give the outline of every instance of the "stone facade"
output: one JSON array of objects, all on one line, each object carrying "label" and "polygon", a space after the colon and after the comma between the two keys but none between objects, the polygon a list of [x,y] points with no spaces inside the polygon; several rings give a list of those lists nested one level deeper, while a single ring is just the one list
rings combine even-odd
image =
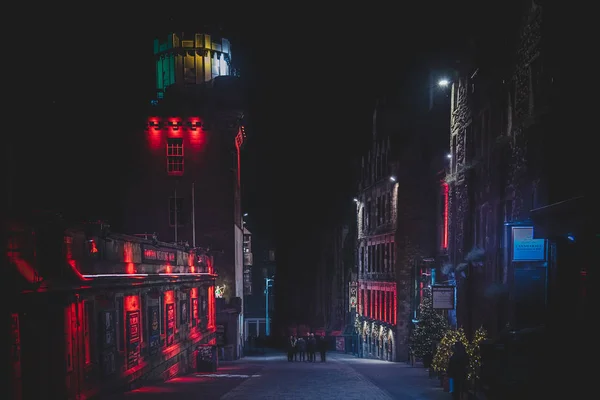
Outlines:
[{"label": "stone facade", "polygon": [[[420,291],[414,289],[422,283],[421,274],[431,276],[431,267],[425,266],[428,262],[433,262],[437,256],[438,228],[438,213],[440,185],[437,173],[443,165],[444,142],[431,135],[437,129],[431,129],[436,112],[424,113],[422,118],[405,111],[391,100],[384,104],[379,104],[375,112],[372,147],[363,161],[359,192],[356,198],[357,220],[357,249],[359,316],[357,323],[358,328],[363,330],[363,356],[380,358],[392,361],[406,361],[409,357],[408,343],[418,304]],[[404,114],[411,114],[409,124],[401,122]],[[372,339],[373,332],[378,326],[380,338]],[[439,163],[431,162],[439,158]],[[426,120],[428,124],[419,124]]]},{"label": "stone facade", "polygon": [[215,309],[214,288],[216,275],[212,271],[212,262],[206,253],[149,239],[112,233],[104,227],[99,228],[95,225],[66,229],[61,221],[23,224],[12,230],[9,248],[20,248],[19,252],[10,252],[10,270],[19,274],[14,291],[15,302],[10,305],[14,336],[19,344],[18,356],[14,359],[12,367],[18,374],[16,398],[38,398],[55,397],[68,399],[101,398],[111,392],[138,387],[149,381],[164,380],[195,370],[198,345],[215,343]]},{"label": "stone facade", "polygon": [[[507,323],[513,326],[535,325],[541,322],[534,314],[543,315],[543,306],[523,305],[518,301],[525,286],[532,296],[546,296],[532,282],[537,279],[547,280],[546,271],[540,264],[512,262],[512,225],[531,225],[530,210],[548,203],[547,183],[551,177],[543,166],[549,162],[540,138],[553,133],[549,100],[552,96],[552,78],[549,74],[552,69],[547,54],[549,42],[542,42],[543,7],[532,1],[523,2],[525,8],[516,46],[508,55],[498,51],[498,64],[503,65],[502,57],[514,56],[505,69],[474,66],[460,73],[452,88],[452,104],[450,144],[451,163],[446,179],[449,186],[449,260],[444,270],[457,285],[458,324],[465,327],[469,334],[483,324],[492,334],[502,330]],[[535,311],[523,312],[527,307],[538,307]],[[542,303],[541,298],[533,301]]]}]

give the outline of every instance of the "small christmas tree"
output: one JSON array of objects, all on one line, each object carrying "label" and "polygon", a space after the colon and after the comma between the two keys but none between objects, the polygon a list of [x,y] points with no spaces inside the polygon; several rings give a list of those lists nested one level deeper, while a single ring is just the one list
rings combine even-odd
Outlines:
[{"label": "small christmas tree", "polygon": [[460,328],[456,330],[452,329],[446,332],[437,348],[432,364],[433,371],[442,372],[446,372],[448,367],[449,360],[453,353],[453,347],[456,342],[461,342],[467,350],[469,347],[469,343],[463,329]]},{"label": "small christmas tree", "polygon": [[432,357],[434,349],[433,344],[441,340],[448,328],[448,325],[445,317],[434,310],[432,306],[432,296],[430,288],[423,291],[423,297],[419,308],[420,312],[419,319],[415,329],[412,331],[410,339],[410,350],[417,358],[427,359]]},{"label": "small christmas tree", "polygon": [[481,365],[480,345],[483,341],[487,339],[487,334],[486,330],[481,326],[475,333],[473,339],[467,348],[467,350],[469,357],[469,368],[468,375],[469,379],[475,378],[479,378],[479,372]]},{"label": "small christmas tree", "polygon": [[433,370],[440,372],[446,372],[450,358],[453,352],[452,347],[456,342],[460,342],[465,346],[469,359],[469,363],[467,373],[467,379],[477,378],[481,364],[480,349],[481,342],[486,339],[487,335],[486,330],[481,326],[475,333],[473,340],[469,342],[462,327],[456,330],[448,330],[442,339],[436,351],[432,364]]}]

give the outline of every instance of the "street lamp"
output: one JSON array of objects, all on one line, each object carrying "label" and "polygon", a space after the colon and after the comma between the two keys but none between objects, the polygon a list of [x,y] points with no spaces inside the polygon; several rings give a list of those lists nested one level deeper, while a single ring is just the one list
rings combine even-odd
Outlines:
[{"label": "street lamp", "polygon": [[274,280],[274,278],[265,278],[266,285],[265,292],[265,305],[266,307],[265,312],[266,336],[269,337],[270,335],[270,329],[269,308],[269,288],[272,287],[272,283]]},{"label": "street lamp", "polygon": [[451,82],[447,79],[440,79],[438,82],[438,86],[443,87],[447,87],[450,83]]}]

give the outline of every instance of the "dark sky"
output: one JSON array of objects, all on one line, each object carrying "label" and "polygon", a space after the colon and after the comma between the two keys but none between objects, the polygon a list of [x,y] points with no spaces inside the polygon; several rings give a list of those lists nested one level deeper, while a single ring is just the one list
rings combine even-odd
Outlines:
[{"label": "dark sky", "polygon": [[350,204],[354,189],[353,168],[369,139],[374,101],[381,92],[395,93],[405,90],[424,65],[450,66],[459,56],[468,37],[490,38],[506,25],[499,2],[420,2],[400,2],[388,7],[367,9],[363,2],[355,9],[305,3],[288,3],[282,8],[240,9],[228,4],[227,9],[185,8],[185,3],[163,3],[160,7],[135,14],[109,8],[51,9],[33,15],[18,41],[36,46],[23,46],[24,60],[19,69],[27,109],[32,111],[30,135],[13,136],[13,158],[19,159],[15,201],[23,207],[44,205],[64,212],[107,219],[118,227],[120,188],[127,184],[123,170],[133,161],[128,134],[143,122],[144,113],[153,89],[152,39],[172,31],[201,31],[205,25],[220,26],[232,42],[233,59],[249,89],[249,136],[243,167],[245,182],[244,207],[254,232],[277,241],[281,263],[310,274],[308,242],[325,222],[335,222]]}]

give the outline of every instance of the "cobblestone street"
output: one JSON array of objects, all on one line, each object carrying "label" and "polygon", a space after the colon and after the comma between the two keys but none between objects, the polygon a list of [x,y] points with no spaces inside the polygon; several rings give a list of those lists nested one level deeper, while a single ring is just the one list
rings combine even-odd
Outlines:
[{"label": "cobblestone street", "polygon": [[450,400],[450,394],[443,392],[437,380],[428,378],[426,369],[409,366],[403,363],[392,363],[374,360],[359,359],[343,354],[329,354],[327,363],[287,362],[284,354],[271,354],[267,356],[245,358],[235,362],[223,364],[215,374],[194,374],[174,379],[166,383],[144,387],[115,397],[121,399],[220,399],[226,400],[281,399],[308,399],[312,400],[355,399],[381,400],[386,399],[413,400]]}]

